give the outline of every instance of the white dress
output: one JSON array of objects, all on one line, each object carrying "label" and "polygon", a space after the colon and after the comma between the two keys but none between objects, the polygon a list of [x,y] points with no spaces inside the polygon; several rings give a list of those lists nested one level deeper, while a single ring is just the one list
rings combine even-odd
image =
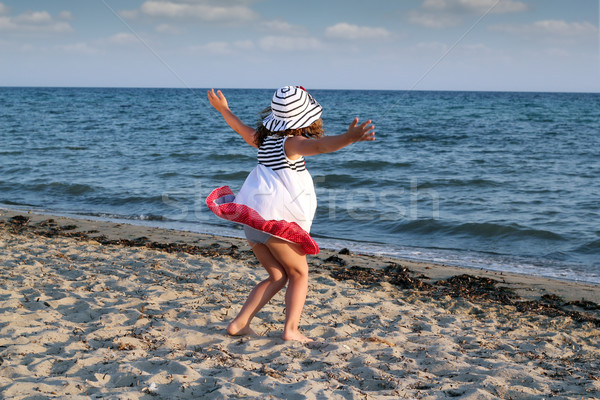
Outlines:
[{"label": "white dress", "polygon": [[266,138],[258,151],[258,164],[250,173],[237,196],[226,186],[214,190],[207,198],[207,206],[219,217],[239,223],[291,242],[298,243],[307,254],[317,254],[320,250],[309,234],[316,209],[316,196],[312,177],[306,169],[304,157],[292,161],[286,156],[284,146],[287,137],[272,135]]}]

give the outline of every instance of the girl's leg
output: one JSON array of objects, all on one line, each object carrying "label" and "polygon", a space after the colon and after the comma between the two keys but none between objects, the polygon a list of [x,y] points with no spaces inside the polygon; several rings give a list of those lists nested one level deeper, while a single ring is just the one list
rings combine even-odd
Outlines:
[{"label": "girl's leg", "polygon": [[273,256],[265,245],[249,242],[256,256],[259,261],[269,274],[269,278],[261,282],[252,290],[237,317],[228,325],[227,332],[231,335],[239,335],[254,334],[254,332],[250,327],[250,323],[253,318],[264,305],[279,291],[284,287],[287,281],[287,275],[285,270]]},{"label": "girl's leg", "polygon": [[286,318],[283,335],[283,340],[294,340],[304,342],[312,341],[300,333],[299,328],[299,323],[304,304],[306,299],[308,287],[308,267],[306,256],[300,249],[298,245],[273,237],[267,241],[266,245],[274,257],[285,270],[289,281],[285,299],[286,305]]}]

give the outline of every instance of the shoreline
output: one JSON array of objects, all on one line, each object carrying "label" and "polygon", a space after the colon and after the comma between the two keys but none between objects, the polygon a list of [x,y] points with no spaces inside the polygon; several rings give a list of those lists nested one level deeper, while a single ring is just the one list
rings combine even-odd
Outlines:
[{"label": "shoreline", "polygon": [[318,340],[311,344],[283,341],[284,294],[279,292],[252,322],[259,337],[231,337],[224,331],[253,286],[266,277],[244,240],[156,228],[0,210],[0,393],[10,399],[55,398],[85,399],[99,397],[139,399],[161,398],[178,399],[282,398],[329,399],[445,399],[452,396],[467,399],[575,399],[600,398],[600,311],[597,286],[541,278],[457,268],[328,250],[310,258],[309,292],[301,321],[301,331]]},{"label": "shoreline", "polygon": [[[308,256],[309,264],[317,265],[332,257],[339,258],[343,265],[351,268],[353,263],[360,268],[381,269],[390,264],[401,264],[411,270],[415,276],[427,276],[426,282],[431,283],[461,275],[473,275],[480,278],[496,280],[527,300],[539,299],[542,295],[556,295],[567,301],[585,300],[600,304],[600,285],[580,281],[477,268],[418,261],[383,255],[353,253],[349,255],[340,255],[339,250],[329,249],[322,249],[317,256]],[[63,233],[77,237],[82,234],[87,238],[92,240],[96,237],[103,236],[109,241],[133,240],[143,237],[148,242],[179,244],[199,246],[209,246],[215,243],[222,243],[240,248],[240,251],[246,253],[246,258],[254,258],[245,239],[211,234],[133,224],[126,222],[115,222],[98,219],[91,219],[60,216],[29,211],[19,211],[0,208],[0,222],[6,223],[15,216],[25,216],[30,219],[29,227],[48,220],[54,220],[57,226],[69,226],[68,230],[59,229],[53,233],[59,236]],[[50,231],[55,227],[48,226]]]},{"label": "shoreline", "polygon": [[[317,236],[316,240],[321,250],[334,250],[348,247],[353,253],[362,255],[395,260],[417,264],[453,267],[466,271],[484,271],[488,273],[497,273],[501,275],[510,275],[541,278],[582,284],[600,287],[600,281],[595,273],[588,277],[584,271],[579,271],[579,278],[568,278],[565,273],[560,273],[542,266],[546,261],[534,258],[528,260],[526,256],[515,256],[508,254],[485,253],[476,251],[472,252],[454,249],[406,247],[397,247],[381,242],[370,242]],[[62,212],[26,207],[11,207],[10,205],[0,204],[0,218],[2,213],[42,215],[48,218],[64,218],[77,221],[97,222],[111,224],[129,225],[148,229],[161,229],[166,231],[183,232],[193,235],[240,240],[245,244],[245,238],[241,230],[221,227],[215,231],[190,229],[189,223],[179,224],[175,221],[166,221],[159,219],[131,219],[125,216],[84,214]],[[411,255],[414,251],[419,252],[419,256]],[[572,266],[567,262],[561,265],[567,267]],[[576,268],[587,265],[571,265]],[[546,260],[550,264],[556,261]]]}]

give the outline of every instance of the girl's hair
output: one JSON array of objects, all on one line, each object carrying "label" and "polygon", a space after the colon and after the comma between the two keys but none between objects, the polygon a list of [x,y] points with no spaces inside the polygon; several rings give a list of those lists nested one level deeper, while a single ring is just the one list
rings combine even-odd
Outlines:
[{"label": "girl's hair", "polygon": [[265,139],[270,135],[287,136],[303,136],[309,138],[318,138],[323,136],[324,132],[321,118],[320,118],[308,127],[296,129],[290,129],[282,131],[273,132],[264,127],[262,120],[271,113],[271,107],[269,107],[260,112],[260,121],[256,129],[255,143],[259,148]]}]

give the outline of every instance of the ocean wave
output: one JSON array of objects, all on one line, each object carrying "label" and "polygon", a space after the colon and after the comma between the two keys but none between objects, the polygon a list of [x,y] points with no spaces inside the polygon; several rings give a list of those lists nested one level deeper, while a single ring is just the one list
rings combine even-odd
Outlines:
[{"label": "ocean wave", "polygon": [[215,178],[217,178],[221,181],[222,180],[244,180],[248,175],[250,171],[248,170],[242,170],[244,171],[239,171],[231,172],[227,173],[215,174]]},{"label": "ocean wave", "polygon": [[575,252],[585,254],[600,254],[600,239],[599,239],[592,241],[585,244],[579,247],[575,250]]},{"label": "ocean wave", "polygon": [[81,195],[94,192],[96,189],[92,186],[85,184],[72,183],[54,182],[37,184],[26,185],[22,185],[26,190],[36,192],[49,192],[61,194],[74,195]]},{"label": "ocean wave", "polygon": [[48,146],[44,147],[34,147],[28,150],[31,151],[44,151],[59,150],[63,150],[63,147],[57,146]]},{"label": "ocean wave", "polygon": [[412,163],[408,162],[392,162],[381,160],[351,160],[340,164],[340,168],[352,168],[359,169],[362,171],[379,171],[387,169],[398,168],[407,168],[412,166]]},{"label": "ocean wave", "polygon": [[4,199],[0,199],[0,205],[12,206],[27,207],[38,207],[38,205],[27,203],[21,202],[17,202],[10,200]]},{"label": "ocean wave", "polygon": [[0,151],[0,156],[7,155],[20,155],[24,153],[23,151],[19,150],[16,150],[12,151]]},{"label": "ocean wave", "polygon": [[163,172],[161,173],[160,173],[156,176],[163,178],[168,178],[172,177],[177,176],[180,174],[177,172]]},{"label": "ocean wave", "polygon": [[228,161],[235,160],[236,162],[243,161],[255,161],[257,157],[240,154],[227,154],[217,153],[214,153],[203,156],[203,159],[218,161]]},{"label": "ocean wave", "polygon": [[524,227],[514,223],[506,225],[488,222],[478,223],[455,223],[433,219],[420,219],[396,225],[393,229],[393,233],[408,232],[422,234],[433,234],[463,236],[476,237],[490,239],[494,238],[499,239],[508,239],[519,240],[524,238],[558,241],[566,240],[560,235],[550,231]]},{"label": "ocean wave", "polygon": [[149,214],[129,215],[116,214],[112,213],[94,212],[74,212],[73,215],[96,217],[105,220],[109,220],[116,221],[120,220],[143,221],[154,221],[167,222],[174,221],[164,216],[150,213]]},{"label": "ocean wave", "polygon": [[344,174],[327,174],[323,175],[313,175],[313,179],[317,188],[333,188],[338,189],[346,184],[352,184],[356,183],[357,179],[354,175]]},{"label": "ocean wave", "polygon": [[187,152],[181,153],[177,152],[173,152],[168,155],[168,157],[183,160],[201,159],[201,158],[205,157],[204,153],[200,152]]},{"label": "ocean wave", "polygon": [[556,121],[549,112],[543,111],[539,112],[527,112],[517,118],[517,121],[524,122],[547,123],[552,123]]},{"label": "ocean wave", "polygon": [[477,178],[478,179],[448,179],[432,181],[426,181],[418,183],[418,188],[421,189],[443,187],[497,187],[502,185],[502,183],[494,180]]},{"label": "ocean wave", "polygon": [[[8,169],[2,170],[3,167],[0,167],[0,173],[5,177],[9,177],[10,175],[17,176],[21,176],[31,171],[32,169],[31,167],[21,163],[17,166],[12,166]],[[4,181],[0,181],[0,185],[5,184],[13,185],[12,184],[12,183]]]},{"label": "ocean wave", "polygon": [[[127,205],[152,205],[165,204],[165,200],[162,195],[156,195],[152,196],[131,196],[117,197],[113,196],[107,197],[101,196],[93,198],[93,202],[97,204],[102,204],[122,206]],[[171,198],[172,202],[175,200]]]},{"label": "ocean wave", "polygon": [[171,220],[161,215],[149,214],[141,214],[137,216],[132,216],[131,219],[138,219],[144,221],[169,221]]}]

